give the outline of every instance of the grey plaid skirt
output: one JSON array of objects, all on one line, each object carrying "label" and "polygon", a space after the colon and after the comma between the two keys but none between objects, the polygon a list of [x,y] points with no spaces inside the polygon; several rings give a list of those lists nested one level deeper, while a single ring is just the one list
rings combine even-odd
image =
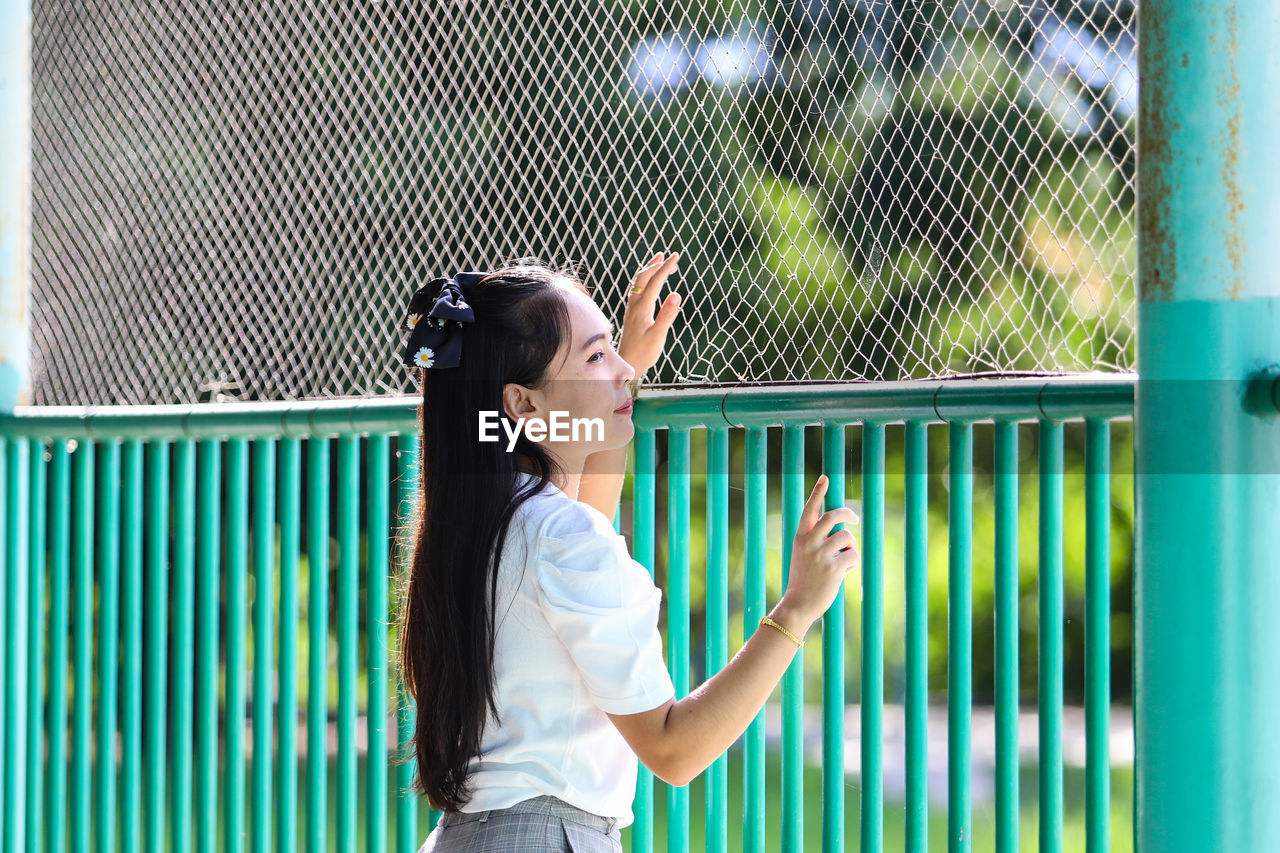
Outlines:
[{"label": "grey plaid skirt", "polygon": [[477,812],[445,812],[417,853],[622,853],[621,834],[616,818],[605,818],[580,809],[550,795],[541,795],[507,808]]}]

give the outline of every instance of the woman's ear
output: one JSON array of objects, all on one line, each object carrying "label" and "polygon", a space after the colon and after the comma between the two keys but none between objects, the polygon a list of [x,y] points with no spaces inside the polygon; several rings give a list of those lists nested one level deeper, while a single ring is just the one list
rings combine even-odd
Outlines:
[{"label": "woman's ear", "polygon": [[508,383],[504,386],[502,395],[504,411],[508,418],[514,421],[518,421],[522,418],[528,418],[538,410],[533,398],[533,392],[521,385],[514,383]]}]

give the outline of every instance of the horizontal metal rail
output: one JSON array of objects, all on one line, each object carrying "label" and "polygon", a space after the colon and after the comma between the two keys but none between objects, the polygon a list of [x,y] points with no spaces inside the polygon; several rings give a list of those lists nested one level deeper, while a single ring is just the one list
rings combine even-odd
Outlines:
[{"label": "horizontal metal rail", "polygon": [[[756,386],[728,389],[644,388],[637,398],[632,421],[640,428],[814,425],[826,421],[891,423],[1045,419],[1058,421],[1091,417],[1114,418],[1132,417],[1136,375],[1082,374],[1048,377],[934,380],[896,383],[856,383]],[[40,438],[227,438],[241,436],[315,437],[367,433],[416,431],[419,398],[408,396],[340,399],[320,401],[204,404],[151,406],[16,407],[14,415],[0,415],[0,436]]]}]

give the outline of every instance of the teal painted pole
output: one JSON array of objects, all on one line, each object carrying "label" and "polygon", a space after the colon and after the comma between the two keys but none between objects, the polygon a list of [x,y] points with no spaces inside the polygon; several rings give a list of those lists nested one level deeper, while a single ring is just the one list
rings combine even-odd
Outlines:
[{"label": "teal painted pole", "polygon": [[1110,423],[1103,419],[1091,418],[1086,421],[1086,614],[1085,642],[1086,670],[1086,853],[1103,853],[1110,849],[1110,760],[1109,755],[1110,667],[1110,484]]},{"label": "teal painted pole", "polygon": [[223,725],[224,763],[222,787],[223,851],[244,851],[245,817],[245,745],[247,701],[245,687],[246,656],[245,643],[247,604],[249,477],[249,447],[247,438],[237,436],[227,442],[227,466],[229,498],[226,513],[227,566],[225,572],[226,597],[225,610],[226,627]]},{"label": "teal painted pole", "polygon": [[927,573],[928,533],[928,425],[920,420],[907,421],[904,430],[905,456],[904,465],[905,491],[904,523],[906,532],[904,556],[906,655],[906,697],[905,763],[906,767],[905,846],[907,853],[928,853],[927,754],[928,674],[928,596]]},{"label": "teal painted pole", "polygon": [[94,469],[95,447],[90,441],[80,441],[74,453],[73,517],[72,607],[73,623],[72,651],[73,665],[73,684],[70,809],[69,842],[73,853],[87,853],[92,838],[91,811],[91,711],[90,694],[93,677],[90,669],[92,656],[91,641],[93,573],[94,512]]},{"label": "teal painted pole", "polygon": [[357,722],[356,694],[358,669],[358,552],[360,491],[359,484],[360,447],[358,434],[344,434],[338,440],[338,558],[336,607],[337,611],[337,658],[338,692],[337,737],[338,756],[335,770],[337,778],[336,844],[339,851],[356,849],[357,777],[355,733]]},{"label": "teal painted pole", "polygon": [[1136,530],[1135,535],[1135,845],[1143,851],[1276,849],[1280,842],[1280,728],[1274,723],[1280,700],[1280,578],[1276,555],[1280,526],[1280,420],[1244,411],[1240,394],[1250,373],[1280,360],[1280,174],[1273,165],[1280,138],[1273,93],[1280,80],[1280,7],[1270,0],[1154,0],[1143,5],[1138,39],[1140,80],[1138,184],[1138,385],[1135,401]]},{"label": "teal painted pole", "polygon": [[[72,513],[71,490],[72,462],[66,439],[55,439],[52,444],[50,467],[50,534],[48,727],[49,745],[45,798],[46,805],[45,850],[49,853],[63,853],[67,848],[67,802],[68,780],[67,757],[68,711],[67,682]],[[148,847],[145,853],[154,853],[155,849]]]},{"label": "teal painted pole", "polygon": [[143,445],[139,439],[126,439],[123,443],[121,516],[121,632],[120,689],[122,694],[133,699],[123,703],[120,712],[122,755],[120,775],[120,850],[142,850],[141,819],[142,791],[141,787],[143,683]]},{"label": "teal painted pole", "polygon": [[[823,718],[822,811],[822,853],[843,853],[845,825],[845,756],[844,750],[846,607],[845,584],[842,584],[834,600],[822,617]],[[829,479],[823,508],[824,512],[845,504],[845,423],[827,420],[822,424],[822,471]]]},{"label": "teal painted pole", "polygon": [[[765,527],[767,521],[768,461],[767,430],[762,427],[747,428],[745,448],[746,466],[744,473],[745,499],[744,511],[746,548],[743,605],[743,644],[759,626],[759,619],[765,615],[766,554]],[[765,848],[766,812],[765,743],[764,733],[765,711],[763,706],[743,734],[743,784],[742,853],[763,853]]]},{"label": "teal painted pole", "polygon": [[[166,849],[166,751],[168,722],[168,664],[169,544],[170,524],[169,509],[170,443],[162,440],[152,440],[147,447],[146,474],[148,482],[146,501],[145,532],[147,570],[144,619],[146,648],[143,789],[143,841],[145,853],[163,853]],[[51,712],[57,701],[65,707],[64,679],[61,670],[51,672],[51,688],[59,699],[51,698]],[[59,484],[58,467],[60,449],[65,452],[66,441],[56,441],[54,447],[55,496],[70,494],[64,481]],[[61,786],[51,777],[49,801],[56,809],[60,803]],[[51,816],[54,837],[62,838],[62,823],[55,811]],[[61,728],[51,727],[55,750],[61,751]],[[64,605],[50,621],[54,627],[65,624]],[[57,608],[58,592],[57,552],[55,552],[55,582],[52,603]],[[54,762],[52,771],[61,778],[61,762]],[[60,528],[55,519],[54,531],[55,543]],[[51,847],[51,851],[61,851],[60,847]]]},{"label": "teal painted pole", "polygon": [[[0,435],[0,662],[15,657],[9,653],[7,625],[9,618],[8,590],[10,575],[7,560],[7,549],[1,544],[8,541],[8,531],[12,522],[8,517],[8,493],[7,448],[10,440]],[[8,728],[0,724],[0,813],[8,814],[8,799],[6,758],[9,753]],[[2,663],[0,663],[0,718],[2,718],[8,703],[8,683],[4,676]],[[8,826],[0,827],[0,851],[4,850]]]},{"label": "teal painted pole", "polygon": [[5,492],[4,572],[6,576],[7,598],[3,648],[8,650],[4,656],[4,723],[6,734],[3,757],[5,798],[4,849],[16,853],[25,846],[26,788],[25,782],[26,766],[27,685],[28,579],[29,575],[28,546],[30,504],[28,500],[30,451],[28,441],[16,438],[3,442],[7,469],[0,478]]},{"label": "teal painted pole", "polygon": [[[689,549],[690,463],[690,437],[688,428],[669,429],[667,496],[668,522],[667,609],[668,643],[668,665],[678,701],[688,694],[690,687],[689,657],[690,639]],[[668,785],[667,798],[667,850],[671,853],[683,853],[689,849],[689,787]]]},{"label": "teal painted pole", "polygon": [[254,441],[252,541],[254,592],[253,628],[254,658],[253,681],[253,734],[252,805],[249,845],[253,853],[268,853],[272,820],[272,681],[275,675],[273,611],[274,607],[276,438],[264,437]]},{"label": "teal painted pole", "polygon": [[[26,789],[26,853],[36,853],[44,848],[42,841],[44,809],[42,793],[44,757],[43,748],[45,729],[43,712],[45,612],[44,603],[45,552],[47,545],[47,464],[44,458],[45,441],[37,439],[28,440],[30,461],[29,484],[30,500],[28,554],[30,583],[29,587],[27,637],[30,664],[27,670],[27,736],[25,779]],[[126,751],[130,741],[125,736]]]},{"label": "teal painted pole", "polygon": [[[401,567],[398,571],[406,574],[414,512],[418,498],[421,473],[418,462],[419,450],[418,434],[414,431],[401,432],[397,437],[398,528],[404,543],[400,551]],[[423,841],[417,838],[419,796],[410,789],[416,769],[416,760],[411,758],[397,765],[395,775],[396,850],[400,853],[414,853]],[[415,722],[415,706],[401,680],[396,679],[397,721],[396,727],[398,750],[405,750],[413,733]],[[428,825],[424,836],[434,829],[434,813],[428,809]]]},{"label": "teal painted pole", "polygon": [[862,688],[860,692],[861,732],[860,852],[879,853],[883,848],[883,764],[881,751],[883,724],[884,680],[884,597],[883,574],[885,480],[885,426],[874,422],[864,422],[862,429],[862,570]]},{"label": "teal painted pole", "polygon": [[[783,742],[781,844],[783,853],[803,850],[804,806],[803,678],[804,674],[803,649],[798,649],[783,678]],[[783,427],[782,514],[782,567],[784,592],[789,582],[792,553],[792,536],[797,528],[805,500],[805,482],[804,425],[789,424]]]},{"label": "teal painted pole", "polygon": [[[222,458],[220,440],[207,439],[200,442],[198,448],[197,505],[196,607],[197,611],[195,713],[196,756],[195,761],[195,850],[199,853],[214,853],[217,835],[218,791],[217,787],[218,765],[217,751],[220,696],[218,692],[220,603],[220,592],[222,575],[221,548],[224,537],[231,538],[223,527],[221,505]],[[239,502],[243,497],[237,496],[232,500]]]},{"label": "teal painted pole", "polygon": [[5,0],[0,6],[0,113],[5,116],[3,135],[0,139],[0,203],[3,225],[0,229],[0,413],[13,413],[16,404],[30,404],[30,320],[29,313],[31,126],[30,120],[31,66],[31,0]]},{"label": "teal painted pole", "polygon": [[[726,427],[714,427],[707,430],[707,484],[706,491],[707,513],[706,606],[706,678],[710,677],[724,668],[728,659],[728,612],[729,462],[729,433]],[[727,752],[717,758],[704,772],[705,782],[706,811],[704,853],[728,853],[728,757]]]},{"label": "teal painted pole", "polygon": [[949,423],[948,576],[948,844],[948,853],[967,853],[972,849],[971,766],[972,618],[972,500],[973,484],[972,463],[973,425],[963,420]]},{"label": "teal painted pole", "polygon": [[304,839],[306,853],[324,853],[327,825],[327,738],[329,655],[329,611],[330,443],[328,438],[314,436],[308,444],[307,490],[308,624],[306,823]]},{"label": "teal painted pole", "polygon": [[297,654],[299,611],[298,588],[301,506],[300,488],[301,468],[301,440],[296,438],[281,438],[279,454],[280,574],[279,652],[277,712],[279,743],[276,760],[276,813],[275,850],[279,853],[294,853],[297,849],[298,772],[297,751]]},{"label": "teal painted pole", "polygon": [[[368,441],[368,511],[366,549],[366,617],[367,633],[366,658],[368,691],[365,808],[366,815],[385,815],[387,811],[388,758],[386,740],[388,629],[388,582],[390,526],[389,502],[390,474],[389,436],[384,433],[370,435]],[[381,852],[387,850],[387,828],[385,820],[366,820],[366,850]]]},{"label": "teal painted pole", "polygon": [[1017,421],[998,420],[994,425],[995,576],[995,705],[996,729],[996,853],[1016,853],[1019,847],[1019,757],[1018,753],[1019,675],[1019,613],[1018,516],[1018,425]]},{"label": "teal painted pole", "polygon": [[1063,427],[1060,423],[1041,418],[1039,429],[1039,583],[1038,702],[1039,746],[1038,774],[1039,818],[1039,850],[1045,853],[1060,853],[1062,848],[1063,807],[1062,707],[1063,685]]},{"label": "teal painted pole", "polygon": [[[172,771],[169,792],[169,812],[170,852],[185,853],[193,849],[194,787],[193,760],[194,694],[196,591],[194,579],[197,502],[197,463],[195,440],[178,440],[173,445],[173,495],[176,514],[173,531],[172,586],[172,603],[173,615],[171,636],[160,635],[157,641],[163,645],[168,640],[173,646],[172,670],[173,675],[168,708],[158,708],[171,727],[170,748],[162,753],[160,758]],[[159,511],[167,513],[170,507],[164,506]]]},{"label": "teal painted pole", "polygon": [[102,443],[101,474],[98,480],[98,540],[95,547],[99,574],[97,658],[98,662],[98,680],[95,702],[98,717],[95,795],[94,849],[103,853],[114,853],[116,830],[116,786],[117,766],[115,758],[119,661],[118,644],[120,477],[121,441],[111,440]]},{"label": "teal painted pole", "polygon": [[[633,440],[635,449],[635,472],[633,506],[633,558],[644,566],[652,578],[654,574],[654,553],[656,485],[656,435],[653,429],[638,427]],[[627,848],[635,853],[650,853],[653,849],[653,813],[654,791],[653,774],[641,763],[638,768],[637,785],[633,806],[634,822],[629,828],[630,844]]]}]

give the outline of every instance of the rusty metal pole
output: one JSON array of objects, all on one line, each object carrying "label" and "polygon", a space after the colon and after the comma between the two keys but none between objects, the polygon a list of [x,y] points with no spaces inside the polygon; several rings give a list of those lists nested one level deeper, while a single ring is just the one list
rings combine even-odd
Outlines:
[{"label": "rusty metal pole", "polygon": [[1135,399],[1137,502],[1135,603],[1136,849],[1143,851],[1280,850],[1280,521],[1280,417],[1246,408],[1248,379],[1280,358],[1280,172],[1273,163],[1280,146],[1280,117],[1274,95],[1280,80],[1280,7],[1272,0],[1143,0],[1139,28],[1138,220],[1139,230],[1138,386]]}]

